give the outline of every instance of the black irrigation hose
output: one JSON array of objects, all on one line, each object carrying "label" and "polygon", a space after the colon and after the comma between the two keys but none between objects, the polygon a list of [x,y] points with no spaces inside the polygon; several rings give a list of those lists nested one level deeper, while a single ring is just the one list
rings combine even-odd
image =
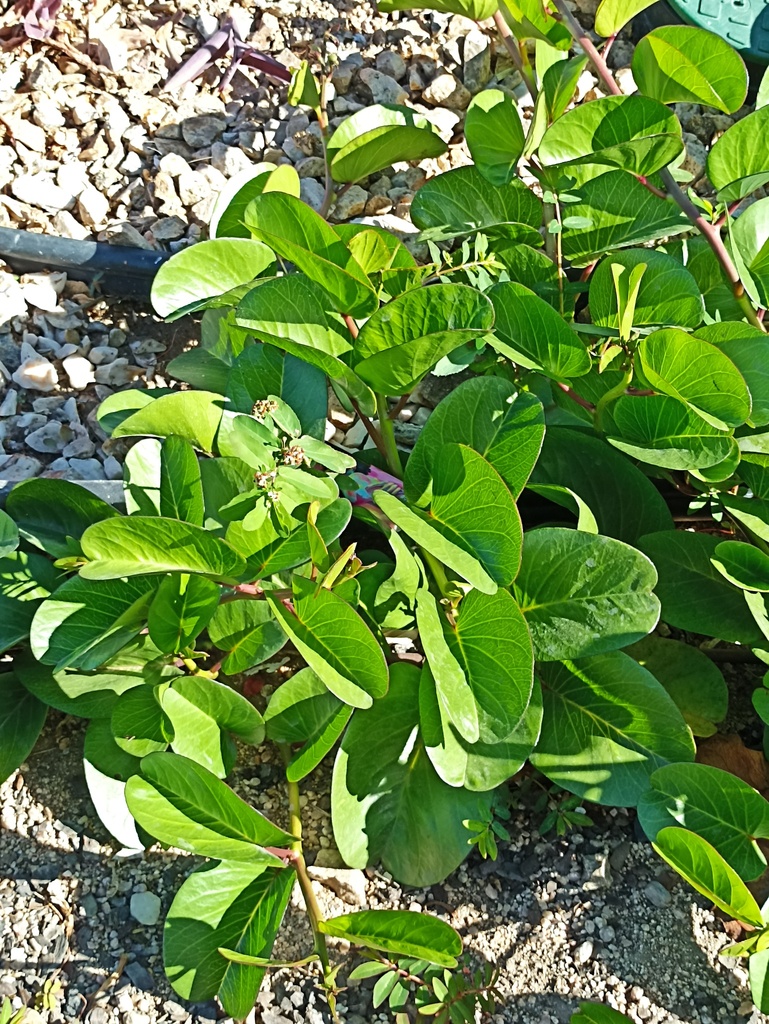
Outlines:
[{"label": "black irrigation hose", "polygon": [[104,291],[125,298],[148,299],[156,271],[170,257],[169,253],[67,238],[0,227],[0,258],[18,273],[64,270],[70,278],[94,284]]}]

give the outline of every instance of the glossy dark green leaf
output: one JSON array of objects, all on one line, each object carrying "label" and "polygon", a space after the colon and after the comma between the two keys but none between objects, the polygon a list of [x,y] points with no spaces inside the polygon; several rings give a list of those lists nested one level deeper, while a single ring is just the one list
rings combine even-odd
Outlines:
[{"label": "glossy dark green leaf", "polygon": [[717,108],[727,114],[736,112],[745,102],[748,84],[747,70],[741,57],[727,41],[714,33],[689,25],[664,25],[646,34],[637,44],[632,61],[633,77],[641,93],[666,104],[679,102],[698,103]]},{"label": "glossy dark green leaf", "polygon": [[504,480],[514,497],[520,494],[538,457],[544,434],[544,415],[540,401],[530,392],[517,392],[513,384],[499,377],[476,377],[462,383],[437,406],[423,428],[407,462],[404,482],[406,495],[413,504],[424,505],[431,493],[434,468],[443,445],[453,443],[464,443],[486,458]]},{"label": "glossy dark green leaf", "polygon": [[655,770],[671,762],[692,761],[695,753],[694,742],[681,714],[660,683],[634,660],[619,650],[595,657],[540,666],[539,672],[543,688],[544,714],[541,734],[530,762],[552,781],[584,799],[608,805],[634,806],[649,786],[649,778]]},{"label": "glossy dark green leaf", "polygon": [[726,277],[722,267],[707,241],[701,237],[691,237],[665,244],[664,250],[677,259],[687,268],[698,283],[708,316],[716,321],[741,320],[744,315],[734,296],[731,284]]},{"label": "glossy dark green leaf", "polygon": [[559,118],[546,132],[538,151],[539,157],[545,168],[556,168],[576,178],[579,184],[607,169],[616,168],[647,177],[669,164],[683,149],[681,127],[675,115],[655,100],[634,95],[605,97],[576,107]]},{"label": "glossy dark green leaf", "polygon": [[385,695],[388,685],[388,671],[382,650],[366,624],[353,608],[333,592],[295,575],[293,582],[293,601],[288,604],[268,594],[267,599],[277,618],[307,663],[339,699],[355,707],[370,707],[374,699]]},{"label": "glossy dark green leaf", "polygon": [[163,440],[161,447],[161,474],[159,494],[159,503],[160,513],[163,517],[182,520],[198,526],[203,525],[203,496],[198,459],[192,446],[185,439],[172,435]]},{"label": "glossy dark green leaf", "polygon": [[362,269],[336,233],[316,212],[295,197],[276,192],[262,194],[251,201],[246,211],[246,224],[253,235],[265,243],[281,257],[292,262],[306,276],[321,286],[336,310],[341,313],[359,317],[370,315],[378,306],[377,295]]},{"label": "glossy dark green leaf", "polygon": [[637,397],[621,397],[611,408],[614,426],[608,439],[611,444],[632,457],[646,463],[670,469],[687,470],[708,468],[724,461],[733,451],[735,444],[730,432],[713,426],[681,401],[665,395]]},{"label": "glossy dark green leaf", "polygon": [[588,350],[578,334],[571,329],[553,307],[523,285],[512,282],[504,282],[494,286],[489,293],[495,312],[494,334],[490,341],[495,349],[522,366],[541,371],[558,381],[587,374],[591,366]]},{"label": "glossy dark green leaf", "polygon": [[126,797],[131,812],[142,827],[158,840],[199,855],[225,860],[234,860],[277,866],[283,862],[261,848],[265,846],[277,846],[293,842],[291,836],[275,826],[240,798],[222,781],[194,761],[173,753],[157,753],[141,759],[141,775],[133,775],[127,784]]},{"label": "glossy dark green leaf", "polygon": [[704,895],[729,916],[758,928],[763,928],[763,920],[757,903],[745,884],[718,852],[704,839],[695,833],[679,827],[667,827],[659,832],[653,845],[656,852],[674,868],[687,882]]},{"label": "glossy dark green leaf", "polygon": [[90,561],[81,570],[82,578],[92,580],[106,580],[155,573],[179,572],[196,573],[225,580],[236,577],[245,570],[245,562],[232,548],[200,527],[174,520],[152,517],[131,516],[107,520],[89,527],[82,539],[83,552]]},{"label": "glossy dark green leaf", "polygon": [[769,502],[755,497],[750,498],[739,495],[724,493],[718,496],[721,503],[730,515],[750,533],[756,536],[762,541],[769,539]]},{"label": "glossy dark green leaf", "polygon": [[712,560],[715,566],[727,580],[742,589],[753,591],[769,592],[769,555],[753,545],[738,541],[724,541],[716,547]]},{"label": "glossy dark green leaf", "polygon": [[162,437],[175,435],[185,439],[195,447],[209,453],[213,451],[215,438],[221,420],[224,403],[222,396],[213,392],[191,391],[180,391],[160,397],[123,420],[113,431],[112,437],[147,435]]},{"label": "glossy dark green leaf", "polygon": [[[664,499],[646,476],[629,460],[620,454],[605,441],[585,432],[565,427],[551,427],[547,431],[539,458],[531,476],[531,483],[559,485],[570,488],[586,503],[595,517],[600,533],[632,545],[646,533],[673,528],[673,522]],[[430,419],[424,431],[430,427]]]},{"label": "glossy dark green leaf", "polygon": [[699,287],[690,273],[673,257],[653,250],[639,249],[604,257],[591,276],[589,298],[592,322],[603,327],[618,327],[617,299],[612,269],[616,264],[625,268],[625,279],[635,267],[643,263],[646,267],[640,282],[633,319],[633,326],[658,325],[696,328],[702,322],[704,310]]},{"label": "glossy dark green leaf", "polygon": [[293,166],[289,164],[277,165],[269,163],[259,163],[230,178],[216,198],[209,225],[209,238],[251,238],[250,233],[245,225],[245,210],[252,199],[266,191],[280,191],[299,197],[300,193],[300,179]]},{"label": "glossy dark green leaf", "polygon": [[242,598],[220,604],[209,623],[208,634],[213,644],[226,654],[222,662],[222,670],[225,674],[233,675],[245,672],[271,657],[285,645],[287,637],[266,602]]},{"label": "glossy dark green leaf", "polygon": [[765,359],[766,345],[766,334],[757,328],[743,322],[711,323],[701,327],[695,332],[695,336],[715,346],[734,363],[745,381],[751,396],[751,410],[749,422],[755,426],[765,426],[769,421],[769,368]]},{"label": "glossy dark green leaf", "polygon": [[465,115],[465,136],[474,164],[486,180],[495,186],[508,185],[514,178],[518,161],[523,151],[525,139],[519,112],[514,98],[500,89],[485,89],[474,97]]},{"label": "glossy dark green leaf", "polygon": [[627,648],[626,652],[651,673],[664,687],[675,703],[695,736],[706,737],[714,734],[718,725],[726,716],[729,699],[727,684],[719,668],[706,654],[690,644],[677,640],[667,639],[652,635]]},{"label": "glossy dark green leaf", "polygon": [[762,636],[745,603],[741,592],[726,581],[711,562],[720,539],[709,534],[680,531],[666,531],[649,535],[639,540],[639,547],[654,561],[659,577],[656,592],[661,600],[663,621],[679,629],[721,638],[727,641],[753,645],[761,643]]},{"label": "glossy dark green leaf", "polygon": [[169,376],[176,380],[183,381],[192,385],[194,389],[212,392],[223,395],[226,391],[230,365],[202,347],[194,347],[170,360],[166,367]]},{"label": "glossy dark green leaf", "polygon": [[596,655],[623,647],[640,639],[653,629],[659,619],[659,602],[652,592],[658,579],[654,566],[640,551],[614,539],[561,528],[545,528],[526,532],[521,569],[515,585],[518,600],[531,632],[536,658],[541,661],[552,661]]},{"label": "glossy dark green leaf", "polygon": [[148,627],[150,637],[163,653],[179,653],[187,649],[207,625],[219,602],[220,590],[216,583],[204,577],[179,572],[165,577],[161,580],[148,611]]},{"label": "glossy dark green leaf", "polygon": [[139,758],[125,750],[116,742],[110,718],[96,718],[89,722],[84,738],[83,753],[85,762],[107,777],[125,784],[127,780],[139,770],[140,762]]},{"label": "glossy dark green leaf", "polygon": [[234,861],[206,864],[190,874],[176,894],[166,917],[163,939],[163,957],[167,976],[175,991],[184,999],[199,1002],[207,1001],[218,995],[227,1013],[239,1019],[244,1018],[253,1008],[265,971],[257,967],[245,966],[226,959],[218,952],[219,948],[227,948],[255,956],[269,956],[295,881],[294,871]]},{"label": "glossy dark green leaf", "polygon": [[450,968],[455,967],[462,950],[462,941],[458,933],[449,925],[428,913],[392,910],[364,910],[358,912],[326,919],[321,925],[321,930],[324,934],[345,939],[360,946],[402,956],[412,957]]},{"label": "glossy dark green leaf", "polygon": [[264,272],[276,259],[269,246],[248,238],[220,238],[202,242],[181,250],[170,260],[160,265],[152,285],[151,301],[158,315],[164,317],[201,308],[208,300],[248,283]]},{"label": "glossy dark green leaf", "polygon": [[442,358],[464,344],[488,333],[494,323],[494,311],[488,299],[475,289],[463,284],[448,284],[408,291],[384,306],[371,316],[360,331],[354,346],[355,372],[377,392],[395,395],[409,393],[426,373]]},{"label": "glossy dark green leaf", "polygon": [[751,955],[748,962],[749,980],[751,997],[756,1006],[763,1013],[767,1013],[769,1009],[769,949],[763,949]]},{"label": "glossy dark green leaf", "polygon": [[22,685],[13,672],[0,673],[0,782],[4,782],[19,766],[31,752],[43,727],[47,713],[47,706]]},{"label": "glossy dark green leaf", "polygon": [[6,509],[17,525],[23,538],[58,559],[79,552],[79,540],[86,528],[94,523],[119,516],[116,509],[81,486],[64,480],[36,478],[25,481],[13,488],[6,501]]},{"label": "glossy dark green leaf", "polygon": [[133,687],[118,697],[112,709],[110,723],[113,738],[120,749],[135,757],[140,758],[154,752],[166,749],[171,735],[153,686]]},{"label": "glossy dark green leaf", "polygon": [[13,519],[5,512],[0,509],[0,559],[11,553],[18,549],[19,539],[19,530]]},{"label": "glossy dark green leaf", "polygon": [[410,108],[391,104],[373,104],[353,113],[333,133],[327,142],[327,154],[333,179],[338,182],[354,182],[373,174],[398,161],[412,161],[441,156],[448,149],[434,125],[425,117],[417,114]]},{"label": "glossy dark green leaf", "polygon": [[730,203],[751,193],[769,181],[769,157],[764,142],[769,126],[769,107],[762,107],[734,124],[720,137],[709,152],[707,160],[707,175],[718,192],[718,197],[721,201]]}]

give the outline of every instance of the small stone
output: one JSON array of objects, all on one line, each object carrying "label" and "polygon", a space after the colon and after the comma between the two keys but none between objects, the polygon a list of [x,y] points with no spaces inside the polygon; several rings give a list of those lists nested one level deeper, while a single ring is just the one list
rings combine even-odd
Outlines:
[{"label": "small stone", "polygon": [[185,143],[193,149],[199,149],[211,146],[216,139],[227,127],[227,119],[223,115],[211,114],[202,114],[183,119],[180,125],[182,137]]},{"label": "small stone", "polygon": [[211,185],[201,173],[196,171],[188,171],[179,176],[177,183],[179,197],[185,206],[190,207],[210,197],[212,192]]},{"label": "small stone", "polygon": [[37,355],[25,358],[19,367],[12,375],[14,382],[24,389],[45,392],[52,391],[58,383],[58,376],[55,366],[43,356]]},{"label": "small stone", "polygon": [[173,152],[169,152],[160,159],[158,166],[159,171],[173,177],[177,177],[184,173],[192,170],[190,164],[180,155]]},{"label": "small stone", "polygon": [[406,64],[402,57],[397,52],[389,50],[383,50],[376,56],[375,65],[377,70],[397,81],[401,81],[404,77],[406,73]]},{"label": "small stone", "polygon": [[355,906],[362,907],[366,905],[366,878],[363,872],[359,870],[320,867],[316,865],[308,868],[309,877],[335,892],[344,902]]},{"label": "small stone", "polygon": [[148,250],[152,250],[153,246],[144,237],[134,226],[127,222],[108,225],[106,229],[103,237],[109,244],[120,245]]},{"label": "small stone", "polygon": [[14,141],[21,144],[36,153],[44,153],[47,145],[47,137],[44,129],[30,121],[22,119],[21,117],[9,114],[4,117],[4,123]]},{"label": "small stone", "polygon": [[704,145],[696,135],[688,132],[683,132],[683,138],[686,149],[686,155],[683,165],[683,169],[692,175],[695,182],[699,180],[704,174],[706,169],[707,155],[707,151]]},{"label": "small stone", "polygon": [[491,77],[491,48],[489,36],[475,28],[464,37],[463,64],[463,84],[468,91],[474,95],[482,90],[487,84]]},{"label": "small stone", "polygon": [[152,235],[156,241],[162,242],[173,241],[180,239],[185,235],[187,228],[187,224],[180,218],[176,216],[169,217],[161,217],[151,228]]},{"label": "small stone", "polygon": [[300,199],[317,212],[320,211],[323,205],[325,194],[325,188],[321,183],[313,178],[303,178],[300,182]]},{"label": "small stone", "polygon": [[436,77],[424,91],[422,95],[423,100],[437,107],[446,107],[452,110],[465,110],[472,98],[470,91],[450,73],[444,72]]},{"label": "small stone", "polygon": [[215,142],[211,147],[211,158],[212,166],[228,178],[249,170],[253,166],[252,162],[239,146],[227,145],[221,142]]},{"label": "small stone", "polygon": [[147,926],[154,926],[158,921],[160,916],[161,906],[161,902],[159,898],[156,894],[146,891],[144,892],[134,892],[131,897],[130,902],[130,913],[132,917],[140,923]]},{"label": "small stone", "polygon": [[52,419],[43,426],[27,435],[26,444],[34,451],[46,454],[61,453],[72,437],[72,430],[66,425]]},{"label": "small stone", "polygon": [[5,464],[0,471],[0,479],[7,482],[17,482],[37,476],[42,467],[40,461],[34,457],[23,455],[17,455],[11,457]]},{"label": "small stone", "polygon": [[84,224],[91,227],[101,227],[106,221],[109,213],[110,205],[109,200],[90,183],[80,194],[77,201],[78,211]]},{"label": "small stone", "polygon": [[369,91],[374,103],[397,104],[403,103],[408,97],[407,93],[395,79],[372,68],[366,68],[359,72],[359,78]]},{"label": "small stone", "polygon": [[12,389],[6,393],[0,405],[0,417],[8,417],[16,414],[18,403],[18,392]]},{"label": "small stone", "polygon": [[330,868],[337,869],[345,867],[344,861],[338,851],[332,847],[323,847],[317,853],[313,866],[319,868]]},{"label": "small stone", "polygon": [[631,67],[623,67],[616,72],[614,77],[621,91],[625,95],[631,95],[637,91],[637,88]]},{"label": "small stone", "polygon": [[54,280],[53,275],[45,274],[33,274],[24,276],[21,283],[22,293],[26,302],[40,310],[52,312],[57,311],[61,312],[59,305],[59,294],[54,286]]},{"label": "small stone", "polygon": [[297,162],[296,167],[297,172],[300,178],[322,178],[325,174],[325,163],[322,157],[310,156],[302,159]]},{"label": "small stone", "polygon": [[112,362],[118,355],[118,350],[112,346],[106,345],[99,345],[91,348],[88,353],[88,360],[95,366],[100,366]]},{"label": "small stone", "polygon": [[53,226],[56,233],[60,236],[74,239],[83,240],[89,237],[91,233],[88,228],[84,227],[70,212],[63,210],[55,215],[53,219]]},{"label": "small stone", "polygon": [[11,183],[11,192],[14,197],[22,202],[46,211],[50,213],[54,213],[67,209],[71,209],[74,204],[74,197],[69,191],[62,188],[46,175],[42,174],[26,174],[18,175]]},{"label": "small stone", "polygon": [[143,991],[150,992],[154,990],[154,981],[151,974],[143,965],[138,962],[131,962],[126,965],[125,969],[125,973],[134,985]]},{"label": "small stone", "polygon": [[600,929],[599,936],[604,943],[611,944],[615,939],[615,929],[608,924]]},{"label": "small stone", "polygon": [[589,961],[592,958],[594,950],[593,942],[590,940],[585,940],[578,948],[575,955],[575,959],[578,964],[583,965]]},{"label": "small stone", "polygon": [[353,185],[337,199],[333,211],[335,219],[340,220],[346,220],[363,214],[365,210],[368,199],[368,194],[364,189],[357,185]]},{"label": "small stone", "polygon": [[97,384],[104,384],[114,387],[118,387],[128,384],[141,375],[143,371],[141,367],[130,365],[126,358],[119,358],[106,365],[99,365],[94,373]]},{"label": "small stone", "polygon": [[672,901],[671,895],[659,881],[653,880],[645,886],[643,893],[652,905],[658,908],[663,908],[669,906]]}]

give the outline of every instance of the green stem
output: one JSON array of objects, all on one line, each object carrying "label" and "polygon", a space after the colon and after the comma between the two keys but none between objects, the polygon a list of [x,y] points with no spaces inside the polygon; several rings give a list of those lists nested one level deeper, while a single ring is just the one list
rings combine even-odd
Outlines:
[{"label": "green stem", "polygon": [[403,474],[403,468],[395,437],[393,420],[389,416],[386,396],[378,392],[376,396],[377,412],[379,423],[379,430],[383,444],[388,466],[391,472],[401,480]]},{"label": "green stem", "polygon": [[611,402],[623,395],[631,381],[633,376],[632,369],[628,368],[624,372],[622,379],[617,385],[609,390],[601,397],[596,405],[594,417],[596,429],[603,433],[602,422],[602,417],[605,410]]},{"label": "green stem", "polygon": [[451,585],[443,565],[435,556],[424,548],[420,547],[419,551],[428,566],[442,597],[447,597],[455,588]]}]

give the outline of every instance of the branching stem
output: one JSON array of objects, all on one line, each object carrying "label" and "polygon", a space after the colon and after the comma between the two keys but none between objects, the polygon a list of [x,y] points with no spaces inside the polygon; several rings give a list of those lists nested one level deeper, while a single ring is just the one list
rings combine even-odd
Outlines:
[{"label": "branching stem", "polygon": [[500,10],[494,14],[494,21],[505,46],[508,52],[533,100],[536,100],[538,93],[537,87],[529,72],[525,67],[517,39],[513,35]]}]

